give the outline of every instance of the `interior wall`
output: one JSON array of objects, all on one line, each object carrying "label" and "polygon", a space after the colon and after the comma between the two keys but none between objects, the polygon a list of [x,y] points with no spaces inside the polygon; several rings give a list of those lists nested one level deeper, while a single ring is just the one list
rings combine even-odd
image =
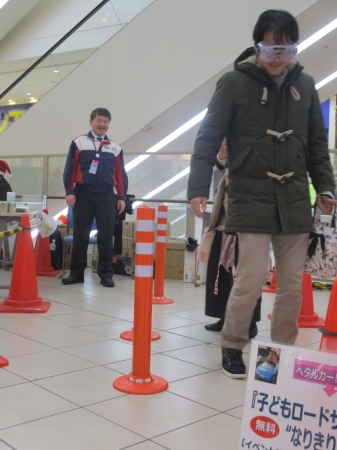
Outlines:
[{"label": "interior wall", "polygon": [[258,15],[267,8],[280,8],[290,10],[295,16],[316,2],[316,0],[237,0],[157,0],[98,50],[35,105],[11,127],[0,135],[0,157],[28,155],[58,155],[66,153],[72,138],[89,130],[88,118],[91,110],[99,106],[107,107],[113,113],[109,136],[121,144],[140,130],[148,123],[232,62],[243,49],[251,44],[251,31]]},{"label": "interior wall", "polygon": [[100,3],[100,0],[49,0],[47,1],[40,1],[18,25],[12,29],[2,41],[0,49],[0,63],[3,64],[7,61],[17,60],[40,56],[47,51],[65,34]]}]

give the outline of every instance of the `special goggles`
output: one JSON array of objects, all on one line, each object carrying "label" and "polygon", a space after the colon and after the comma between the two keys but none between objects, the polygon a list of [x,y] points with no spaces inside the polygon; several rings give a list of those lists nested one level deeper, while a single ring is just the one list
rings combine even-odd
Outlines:
[{"label": "special goggles", "polygon": [[287,44],[267,44],[263,42],[259,42],[256,46],[256,53],[263,61],[267,62],[271,62],[275,61],[278,56],[282,62],[287,62],[292,60],[296,56],[297,52],[297,44],[293,43]]}]

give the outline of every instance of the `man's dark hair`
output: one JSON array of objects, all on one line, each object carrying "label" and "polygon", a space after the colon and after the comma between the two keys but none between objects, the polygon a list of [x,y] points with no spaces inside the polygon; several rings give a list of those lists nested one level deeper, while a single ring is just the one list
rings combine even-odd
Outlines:
[{"label": "man's dark hair", "polygon": [[90,120],[92,120],[98,115],[100,115],[108,118],[110,123],[111,119],[111,115],[109,111],[107,109],[103,108],[97,108],[93,110],[90,116]]},{"label": "man's dark hair", "polygon": [[256,44],[262,41],[267,33],[272,33],[274,36],[277,43],[282,43],[284,37],[288,37],[293,43],[297,43],[299,39],[299,32],[298,25],[296,20],[289,12],[280,10],[267,10],[260,15],[256,24],[253,31],[253,35],[254,43]]}]

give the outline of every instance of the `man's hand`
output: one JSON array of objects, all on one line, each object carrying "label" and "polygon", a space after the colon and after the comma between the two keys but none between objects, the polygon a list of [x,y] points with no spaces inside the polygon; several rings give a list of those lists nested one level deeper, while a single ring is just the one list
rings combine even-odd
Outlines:
[{"label": "man's hand", "polygon": [[337,200],[335,200],[324,195],[317,195],[316,199],[316,203],[319,208],[324,212],[329,213],[332,211],[333,205],[337,204]]},{"label": "man's hand", "polygon": [[205,197],[197,197],[190,200],[190,204],[193,212],[197,217],[202,218],[203,218],[205,210],[206,210],[207,198]]},{"label": "man's hand", "polygon": [[122,200],[118,200],[117,203],[117,208],[120,215],[124,210],[125,208],[125,202]]},{"label": "man's hand", "polygon": [[76,198],[75,195],[67,195],[66,198],[66,202],[68,206],[73,207],[76,202]]}]

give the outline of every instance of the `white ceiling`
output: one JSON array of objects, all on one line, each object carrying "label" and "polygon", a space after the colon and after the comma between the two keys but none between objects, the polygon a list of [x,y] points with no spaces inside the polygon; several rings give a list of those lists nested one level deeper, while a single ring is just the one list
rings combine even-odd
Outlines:
[{"label": "white ceiling", "polygon": [[[99,4],[102,0],[10,0],[0,11],[0,94],[20,76],[84,17]],[[7,105],[10,99],[17,104],[28,103],[30,99],[26,92],[31,92],[34,98],[40,99],[52,88],[72,71],[153,1],[154,0],[111,0],[92,17],[79,29],[59,47],[24,80],[0,101],[0,105]],[[60,70],[56,74],[53,70]]]},{"label": "white ceiling", "polygon": [[[99,0],[10,0],[0,11],[0,93],[19,76],[42,54],[100,2]],[[25,103],[29,101],[28,92],[39,99],[93,53],[101,45],[144,8],[150,4],[153,0],[110,0],[108,4],[50,56],[20,84],[0,102],[0,105],[7,105],[10,98],[18,103]],[[152,127],[149,131],[141,130],[122,144],[126,154],[143,153],[149,148],[182,124],[204,109],[212,95],[216,82],[223,73],[232,69],[232,63],[150,122]],[[337,29],[298,55],[298,59],[305,67],[305,71],[313,76],[317,82],[329,75],[337,70]],[[302,41],[319,29],[337,17],[337,0],[319,0],[297,17],[300,27]],[[161,150],[160,153],[191,153],[199,123],[188,132]],[[337,93],[337,79],[318,91],[322,102]],[[58,69],[60,73],[54,73],[54,69]]]},{"label": "white ceiling", "polygon": [[9,0],[0,11],[0,41],[35,7],[41,0],[25,0],[24,2],[21,0]]},{"label": "white ceiling", "polygon": [[[123,143],[123,148],[126,154],[143,153],[177,128],[203,110],[208,103],[214,91],[216,83],[222,75],[233,68],[233,62],[177,103],[150,122],[151,127],[148,131],[144,128]],[[304,67],[305,72],[313,76],[317,83],[337,71],[337,28],[298,55],[298,60]],[[300,29],[300,43],[332,21],[337,18],[337,0],[320,0],[297,17]],[[159,153],[193,153],[194,142],[200,123],[162,149]],[[337,94],[337,78],[317,91],[322,102]]]}]

